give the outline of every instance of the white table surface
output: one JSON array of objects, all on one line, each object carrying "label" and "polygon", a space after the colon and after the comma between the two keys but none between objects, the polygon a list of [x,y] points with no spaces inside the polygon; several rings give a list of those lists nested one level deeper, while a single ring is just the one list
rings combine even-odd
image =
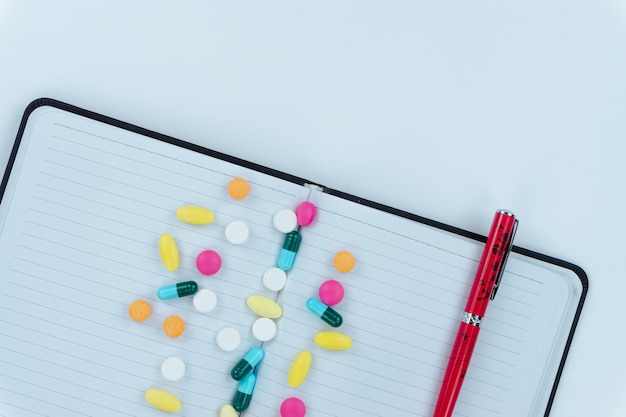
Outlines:
[{"label": "white table surface", "polygon": [[0,166],[6,164],[24,108],[34,98],[51,97],[297,175],[322,184],[485,235],[496,208],[509,208],[521,218],[515,244],[576,263],[587,271],[591,286],[550,417],[592,416],[619,417],[626,415],[626,324],[624,320],[626,255],[624,244],[626,205],[626,2],[614,0],[440,1],[291,1],[287,0],[166,2],[162,1],[0,1]]}]

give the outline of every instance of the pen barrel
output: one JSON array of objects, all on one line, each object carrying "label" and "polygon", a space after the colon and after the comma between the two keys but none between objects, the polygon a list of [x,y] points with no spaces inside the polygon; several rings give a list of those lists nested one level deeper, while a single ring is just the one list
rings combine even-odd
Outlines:
[{"label": "pen barrel", "polygon": [[453,347],[443,380],[433,417],[451,417],[468,369],[470,361],[478,336],[480,329],[478,326],[462,322],[460,325]]}]

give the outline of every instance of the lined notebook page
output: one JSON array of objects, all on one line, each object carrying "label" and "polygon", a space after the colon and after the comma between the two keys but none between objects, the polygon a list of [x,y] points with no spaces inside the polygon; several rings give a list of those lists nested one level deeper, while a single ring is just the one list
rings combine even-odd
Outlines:
[{"label": "lined notebook page", "polygon": [[[449,355],[477,266],[483,244],[335,197],[315,192],[310,199],[318,208],[318,215],[314,224],[302,231],[303,240],[294,269],[290,271],[286,290],[278,297],[284,308],[278,338],[272,341],[260,372],[253,404],[246,416],[260,417],[274,415],[284,397],[299,396],[307,405],[307,417],[372,416],[431,416]],[[489,308],[468,374],[454,416],[479,417],[543,415],[580,290],[576,286],[578,278],[555,267],[512,254],[497,297]],[[345,299],[334,308],[343,315],[344,324],[337,330],[353,338],[353,347],[347,351],[327,351],[314,345],[313,336],[319,331],[335,330],[306,310],[306,298],[316,296],[319,285],[330,278],[339,280],[345,287]],[[312,351],[313,361],[308,377],[298,389],[285,388],[290,362],[302,350]],[[333,268],[333,257],[339,250],[350,250],[355,256],[358,264],[351,272],[342,274]]]},{"label": "lined notebook page", "polygon": [[[261,277],[267,267],[274,265],[284,236],[272,227],[272,217],[279,208],[294,207],[309,196],[308,189],[179,147],[44,106],[32,113],[1,207],[0,276],[0,415],[25,417],[54,416],[163,416],[143,399],[145,390],[154,387],[166,389],[179,397],[184,404],[179,416],[214,416],[233,396],[237,386],[228,372],[251,346],[256,344],[249,329],[255,317],[247,308],[244,300],[249,294],[263,292]],[[195,312],[190,298],[162,301],[156,300],[157,287],[191,279],[217,293],[218,307],[208,315]],[[170,233],[177,241],[181,255],[181,267],[173,273],[165,270],[159,257],[157,242],[161,233]],[[216,222],[205,226],[186,225],[174,217],[177,207],[196,204],[214,210]],[[213,249],[222,255],[223,267],[215,276],[203,277],[195,269],[195,256],[204,249]],[[161,361],[172,355],[181,357],[187,365],[187,374],[180,382],[168,383],[159,375]],[[239,348],[231,353],[220,352],[215,343],[215,333],[226,325],[238,329],[244,338]],[[234,246],[224,240],[224,227],[235,218],[247,222],[252,234],[246,245]],[[144,323],[130,321],[127,306],[138,297],[152,302],[153,315]],[[240,175],[251,183],[251,193],[245,200],[233,201],[225,191],[229,180]],[[183,336],[170,340],[161,330],[163,320],[172,313],[183,317],[187,326]]]}]

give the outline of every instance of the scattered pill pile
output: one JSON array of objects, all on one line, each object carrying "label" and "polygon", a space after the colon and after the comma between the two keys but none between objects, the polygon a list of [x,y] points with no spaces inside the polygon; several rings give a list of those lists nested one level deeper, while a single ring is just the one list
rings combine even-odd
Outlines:
[{"label": "scattered pill pile", "polygon": [[[285,209],[278,210],[272,218],[272,224],[279,231],[285,234],[283,244],[278,255],[276,265],[268,268],[262,276],[262,283],[268,291],[277,292],[283,289],[287,281],[287,273],[294,265],[302,239],[299,229],[311,225],[316,217],[316,208],[311,202],[303,202],[295,210]],[[236,384],[232,401],[220,409],[220,417],[232,417],[247,409],[251,401],[258,375],[258,368],[266,353],[261,347],[252,347],[232,368],[230,375]],[[277,320],[283,315],[282,307],[271,298],[260,294],[252,294],[246,298],[246,305],[257,317],[253,322],[251,330],[255,339],[261,342],[271,341],[278,332]],[[330,278],[319,286],[317,297],[310,297],[306,302],[306,308],[322,320],[326,325],[337,328],[343,324],[343,316],[332,307],[340,303],[344,296],[344,288],[339,281]],[[159,287],[156,292],[158,300],[170,300],[192,296],[194,308],[201,313],[208,313],[214,310],[218,304],[216,294],[208,288],[201,288],[196,281],[191,280]],[[309,350],[303,350],[294,358],[288,373],[288,385],[295,388],[304,382],[311,367],[313,356]],[[179,411],[183,405],[179,398],[168,392],[157,388],[150,388],[145,393],[146,401],[159,410],[174,413]],[[179,267],[180,257],[176,241],[172,235],[165,233],[159,237],[158,246],[160,258],[166,270],[174,271]],[[323,330],[314,335],[313,340],[318,347],[331,350],[345,350],[351,348],[352,342],[350,336],[334,331]],[[176,210],[176,216],[180,221],[194,225],[207,225],[213,223],[215,215],[211,210],[196,206],[182,206]],[[195,263],[198,273],[204,276],[216,275],[222,267],[222,257],[215,250],[205,249],[196,256]],[[163,360],[160,372],[166,381],[175,382],[185,377],[186,365],[178,356],[171,356]],[[241,338],[239,331],[231,327],[223,327],[215,336],[216,345],[225,352],[232,352],[240,346]],[[225,240],[234,245],[244,244],[251,234],[247,223],[237,220],[226,225],[224,232]],[[279,409],[281,417],[304,417],[306,410],[305,404],[298,398],[290,397],[283,401]],[[135,300],[129,305],[128,314],[132,320],[139,323],[147,321],[153,311],[151,306],[146,300]],[[162,322],[163,333],[170,338],[177,338],[185,332],[185,322],[180,316],[171,315]],[[234,178],[227,186],[228,193],[233,200],[244,200],[250,194],[250,184],[244,178]],[[347,250],[336,253],[333,261],[335,269],[343,274],[351,271],[356,263],[354,256]]]}]

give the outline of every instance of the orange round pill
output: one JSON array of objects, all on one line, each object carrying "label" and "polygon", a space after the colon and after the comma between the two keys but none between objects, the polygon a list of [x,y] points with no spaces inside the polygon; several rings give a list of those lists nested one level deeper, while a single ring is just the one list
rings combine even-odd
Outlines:
[{"label": "orange round pill", "polygon": [[130,304],[128,309],[128,313],[131,319],[137,322],[142,322],[146,320],[150,316],[152,311],[151,307],[149,303],[143,300],[136,300]]},{"label": "orange round pill", "polygon": [[183,333],[185,326],[183,319],[178,316],[173,315],[166,318],[163,324],[163,330],[166,335],[172,338],[178,337]]},{"label": "orange round pill", "polygon": [[233,199],[240,200],[245,198],[248,194],[250,190],[250,185],[245,179],[241,178],[235,178],[229,183],[228,187],[228,191],[230,195]]},{"label": "orange round pill", "polygon": [[337,270],[344,273],[351,271],[354,267],[356,262],[353,254],[347,251],[339,251],[335,256],[334,261],[334,265]]}]

